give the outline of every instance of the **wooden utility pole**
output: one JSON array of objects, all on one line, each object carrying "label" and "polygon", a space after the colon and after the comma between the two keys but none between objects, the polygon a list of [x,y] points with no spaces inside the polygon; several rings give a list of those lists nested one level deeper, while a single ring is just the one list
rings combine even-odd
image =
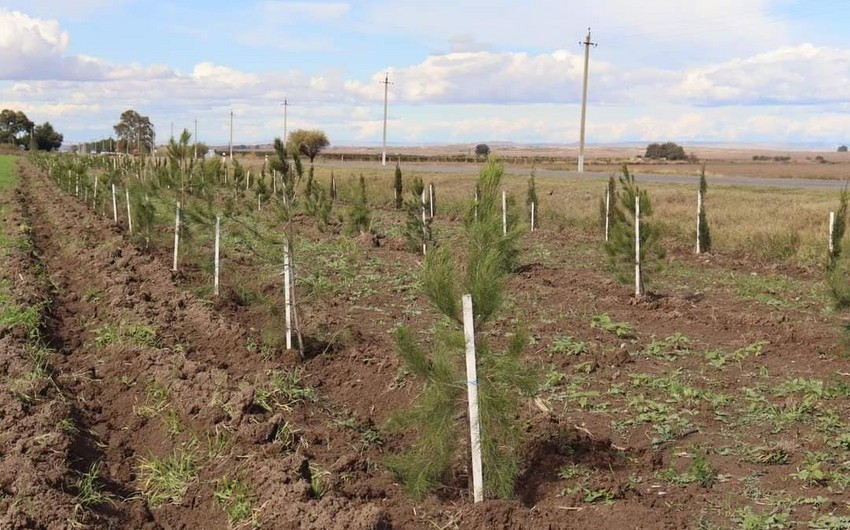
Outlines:
[{"label": "wooden utility pole", "polygon": [[585,47],[584,73],[583,82],[583,91],[581,117],[580,134],[580,143],[578,159],[578,172],[584,172],[585,129],[586,123],[587,94],[588,90],[589,66],[590,48],[598,45],[591,41],[591,32],[589,27],[585,42],[579,44]]}]

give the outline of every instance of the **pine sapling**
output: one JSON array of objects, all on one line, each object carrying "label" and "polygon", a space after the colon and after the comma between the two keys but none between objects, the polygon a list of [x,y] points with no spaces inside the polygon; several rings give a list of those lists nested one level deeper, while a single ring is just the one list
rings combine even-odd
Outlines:
[{"label": "pine sapling", "polygon": [[707,219],[705,204],[706,202],[707,188],[705,164],[703,164],[700,172],[699,191],[700,196],[698,214],[698,233],[697,235],[699,252],[711,252],[711,239],[709,225]]},{"label": "pine sapling", "polygon": [[600,200],[600,226],[604,233],[606,243],[609,239],[612,217],[611,212],[614,206],[616,190],[616,182],[613,175],[610,175],[606,186],[606,189]]},{"label": "pine sapling", "polygon": [[410,190],[410,195],[405,204],[406,213],[405,230],[406,247],[412,252],[423,253],[427,253],[427,249],[432,245],[433,240],[431,228],[432,220],[429,216],[423,215],[425,206],[423,199],[424,185],[422,181],[419,177],[414,177]]},{"label": "pine sapling", "polygon": [[641,221],[640,228],[640,258],[642,273],[641,283],[646,283],[646,277],[659,270],[664,253],[660,245],[659,232],[656,226],[651,222],[652,208],[648,193],[637,185],[634,176],[629,171],[627,165],[623,163],[622,174],[619,178],[620,190],[611,197],[611,223],[609,229],[609,240],[605,246],[610,268],[618,280],[624,283],[634,280],[636,251],[635,238],[635,199],[639,196]]},{"label": "pine sapling", "polygon": [[836,213],[834,223],[831,234],[832,250],[829,255],[827,279],[836,309],[844,310],[850,307],[850,259],[843,254],[844,236],[846,231],[848,203],[850,199],[850,189],[846,184],[839,197],[839,207]]},{"label": "pine sapling", "polygon": [[[539,216],[539,201],[536,189],[535,176],[533,172],[528,182],[528,188],[526,196],[526,206],[528,214],[528,219],[529,225],[536,229],[540,228]],[[532,215],[532,208],[534,212]]]},{"label": "pine sapling", "polygon": [[501,185],[502,167],[491,159],[480,173],[479,180],[481,191],[477,218],[473,204],[469,209],[458,248],[443,247],[427,253],[423,273],[423,288],[430,302],[445,318],[436,328],[435,340],[428,352],[417,343],[412,332],[402,325],[395,334],[397,348],[409,371],[424,384],[423,390],[409,409],[399,411],[390,423],[398,429],[415,431],[416,439],[408,450],[389,459],[388,464],[413,496],[421,497],[438,486],[458,460],[469,461],[468,430],[465,386],[457,382],[466,380],[464,361],[465,342],[462,329],[461,298],[464,293],[472,294],[475,323],[482,453],[484,468],[484,487],[486,495],[505,498],[512,496],[515,478],[520,471],[522,432],[516,420],[520,397],[532,395],[539,385],[533,370],[521,357],[528,338],[524,333],[514,332],[504,351],[494,351],[487,338],[492,335],[495,318],[502,306],[509,271],[503,264],[513,261],[518,231],[503,235],[501,221]]},{"label": "pine sapling", "polygon": [[403,205],[403,184],[402,173],[399,164],[397,163],[395,168],[394,181],[394,205],[396,209],[401,209]]},{"label": "pine sapling", "polygon": [[368,203],[365,179],[361,173],[359,179],[359,183],[348,212],[348,221],[346,229],[347,233],[357,235],[355,234],[371,233],[371,210]]}]

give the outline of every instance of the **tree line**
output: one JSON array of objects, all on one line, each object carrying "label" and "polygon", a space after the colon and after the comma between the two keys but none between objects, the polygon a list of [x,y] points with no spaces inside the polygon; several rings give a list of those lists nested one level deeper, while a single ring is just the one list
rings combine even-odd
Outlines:
[{"label": "tree line", "polygon": [[0,112],[0,144],[10,145],[20,149],[51,151],[60,148],[64,139],[62,134],[58,133],[48,121],[38,125],[30,120],[23,111],[17,110],[5,109]]}]

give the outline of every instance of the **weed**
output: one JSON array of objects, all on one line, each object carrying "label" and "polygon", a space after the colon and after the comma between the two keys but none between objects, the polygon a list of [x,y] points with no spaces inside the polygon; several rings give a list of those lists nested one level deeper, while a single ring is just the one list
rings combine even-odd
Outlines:
[{"label": "weed", "polygon": [[147,325],[134,325],[129,328],[128,336],[131,342],[136,345],[142,347],[160,347],[161,343],[157,336],[156,330],[154,327]]},{"label": "weed", "polygon": [[310,487],[313,497],[320,500],[326,492],[326,487],[325,480],[330,474],[330,472],[323,469],[314,463],[309,463],[310,479]]},{"label": "weed", "polygon": [[756,513],[751,507],[747,506],[736,512],[734,519],[738,524],[741,530],[782,530],[788,528],[789,512],[775,512],[767,514],[762,514]]},{"label": "weed", "polygon": [[559,336],[552,340],[552,343],[549,348],[550,354],[560,354],[565,353],[569,355],[577,356],[587,353],[587,345],[583,342],[577,340],[570,336]]},{"label": "weed", "polygon": [[302,430],[295,428],[290,422],[286,421],[278,427],[275,433],[274,440],[280,443],[283,451],[288,452],[294,450],[296,446],[300,443],[301,439],[300,435]]},{"label": "weed", "polygon": [[245,483],[238,479],[233,479],[226,476],[218,481],[214,493],[214,498],[217,505],[223,508],[227,516],[229,525],[233,528],[238,527],[249,526],[252,528],[257,528],[261,527],[257,512],[253,508],[253,500],[249,489]]},{"label": "weed", "polygon": [[155,416],[164,410],[169,398],[168,392],[164,385],[153,379],[145,389],[145,400],[143,404],[134,407],[134,412],[139,416],[145,418],[150,418]]},{"label": "weed", "polygon": [[181,502],[190,484],[197,479],[198,469],[194,456],[190,452],[181,450],[166,458],[153,457],[149,459],[141,458],[138,464],[138,476],[140,483],[140,489],[143,495],[152,508],[156,508],[168,503],[176,504]]},{"label": "weed", "polygon": [[850,516],[838,516],[831,514],[827,515],[823,515],[814,520],[809,523],[808,527],[813,530],[850,530]]},{"label": "weed", "polygon": [[718,475],[717,471],[706,459],[703,451],[696,447],[692,456],[691,462],[683,473],[679,473],[672,467],[659,473],[659,479],[675,484],[689,484],[694,483],[706,488],[711,488],[718,480]]},{"label": "weed", "polygon": [[266,411],[271,411],[276,408],[288,410],[301,403],[309,403],[317,401],[317,394],[315,389],[306,385],[304,381],[304,370],[300,368],[290,370],[273,370],[268,372],[268,380],[266,384],[257,388],[255,395],[255,403]]},{"label": "weed", "polygon": [[742,458],[745,462],[769,465],[783,465],[789,463],[790,459],[789,450],[779,444],[767,446],[760,446],[751,448],[744,454]]},{"label": "weed", "polygon": [[102,465],[101,461],[92,463],[87,472],[80,475],[75,482],[76,494],[74,504],[74,513],[78,516],[84,511],[92,507],[100,505],[112,501],[109,497],[103,490],[99,482]]},{"label": "weed", "polygon": [[94,336],[94,342],[97,347],[105,347],[110,345],[120,343],[119,327],[118,325],[110,322],[108,322],[93,330]]},{"label": "weed", "polygon": [[629,324],[625,322],[614,322],[608,314],[603,314],[599,315],[593,315],[592,320],[591,327],[595,329],[600,329],[604,331],[612,333],[619,338],[630,339],[635,337],[633,327]]},{"label": "weed", "polygon": [[662,340],[654,340],[640,353],[649,357],[661,359],[669,361],[675,360],[679,356],[689,354],[688,348],[691,342],[689,338],[680,333],[676,333]]}]

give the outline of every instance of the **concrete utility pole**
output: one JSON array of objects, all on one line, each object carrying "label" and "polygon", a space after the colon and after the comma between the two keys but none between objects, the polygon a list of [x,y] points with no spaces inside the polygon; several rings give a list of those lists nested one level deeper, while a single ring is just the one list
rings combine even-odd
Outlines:
[{"label": "concrete utility pole", "polygon": [[284,109],[284,126],[283,143],[285,149],[287,138],[287,109],[290,105],[287,98],[286,97],[281,105]]},{"label": "concrete utility pole", "polygon": [[197,133],[198,124],[197,117],[194,121],[194,145],[193,158],[197,160],[197,144],[198,142]]},{"label": "concrete utility pole", "polygon": [[580,137],[580,143],[578,159],[578,172],[584,172],[585,129],[586,119],[587,95],[588,88],[589,66],[590,48],[598,45],[591,41],[591,32],[589,27],[585,42],[579,44],[585,47],[584,75],[583,82],[583,92],[581,116]]},{"label": "concrete utility pole", "polygon": [[230,160],[232,163],[233,159],[233,110],[231,110],[230,113],[230,131],[229,154]]},{"label": "concrete utility pole", "polygon": [[391,84],[388,79],[388,73],[386,73],[385,79],[382,83],[385,89],[384,94],[384,109],[383,132],[383,137],[382,162],[382,166],[386,166],[386,155],[387,133],[387,122],[388,100],[388,86]]}]

